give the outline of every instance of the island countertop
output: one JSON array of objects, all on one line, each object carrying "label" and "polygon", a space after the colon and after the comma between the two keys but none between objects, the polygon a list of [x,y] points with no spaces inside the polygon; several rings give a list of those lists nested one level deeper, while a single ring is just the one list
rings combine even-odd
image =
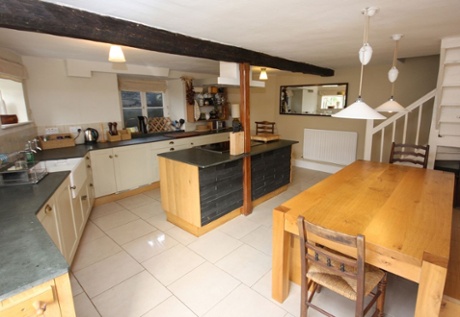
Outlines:
[{"label": "island countertop", "polygon": [[299,142],[298,141],[284,140],[272,141],[274,142],[265,143],[259,142],[255,145],[251,146],[251,150],[250,153],[246,153],[239,155],[230,155],[229,152],[221,153],[216,153],[201,149],[198,147],[173,152],[169,152],[158,154],[158,156],[188,164],[202,168],[209,167],[241,159],[247,156],[251,156],[290,146]]}]

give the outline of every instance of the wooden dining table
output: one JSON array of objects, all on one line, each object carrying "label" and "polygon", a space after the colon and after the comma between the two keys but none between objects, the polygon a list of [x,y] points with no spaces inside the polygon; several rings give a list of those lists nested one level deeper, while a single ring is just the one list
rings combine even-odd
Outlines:
[{"label": "wooden dining table", "polygon": [[391,164],[358,160],[278,206],[273,210],[272,297],[282,303],[289,294],[289,280],[300,281],[300,254],[298,240],[297,218],[301,214],[308,221],[330,229],[354,235],[363,234],[366,240],[366,262],[387,271],[419,284],[415,312],[415,316],[438,316],[442,300],[449,258],[453,204],[454,174],[448,172]]}]

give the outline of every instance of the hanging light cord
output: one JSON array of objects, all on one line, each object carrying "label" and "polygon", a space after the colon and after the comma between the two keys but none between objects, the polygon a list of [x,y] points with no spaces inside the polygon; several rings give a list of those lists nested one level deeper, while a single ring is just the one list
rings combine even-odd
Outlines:
[{"label": "hanging light cord", "polygon": [[[369,15],[365,13],[366,17],[365,28],[364,27],[363,38],[363,46],[368,43],[368,32],[370,16]],[[362,86],[363,80],[363,71],[364,67],[363,63],[361,63],[360,80],[359,90],[358,99],[361,99]]]},{"label": "hanging light cord", "polygon": [[[397,54],[398,50],[399,40],[395,40],[395,47],[394,51],[393,62],[392,67],[395,67],[396,65]],[[394,93],[395,81],[393,81],[391,87],[391,99],[393,99]]]}]

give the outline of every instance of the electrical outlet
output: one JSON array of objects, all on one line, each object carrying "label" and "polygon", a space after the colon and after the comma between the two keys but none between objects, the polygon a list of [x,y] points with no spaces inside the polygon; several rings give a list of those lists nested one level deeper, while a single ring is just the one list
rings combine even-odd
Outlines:
[{"label": "electrical outlet", "polygon": [[73,127],[69,127],[69,132],[73,134],[77,134],[79,133],[78,130],[82,131],[80,130],[82,130],[81,126],[71,126]]},{"label": "electrical outlet", "polygon": [[59,133],[59,129],[57,127],[53,127],[51,128],[45,128],[45,134],[57,134]]}]

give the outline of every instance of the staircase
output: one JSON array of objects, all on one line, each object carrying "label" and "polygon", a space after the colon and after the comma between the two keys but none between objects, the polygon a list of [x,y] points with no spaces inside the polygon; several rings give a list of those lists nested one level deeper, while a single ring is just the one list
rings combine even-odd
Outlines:
[{"label": "staircase", "polygon": [[429,141],[430,147],[430,152],[428,168],[433,168],[435,160],[460,161],[460,36],[453,38],[447,38],[443,40],[441,44],[440,65],[434,109]]},{"label": "staircase", "polygon": [[[389,150],[393,141],[402,143],[429,144],[430,148],[428,167],[432,169],[436,160],[460,162],[460,37],[444,39],[441,44],[440,65],[437,88],[405,108],[406,112],[394,114],[383,122],[374,127],[374,120],[367,120],[364,155],[364,159],[383,162],[388,162]],[[430,125],[430,130],[425,129]]]}]

